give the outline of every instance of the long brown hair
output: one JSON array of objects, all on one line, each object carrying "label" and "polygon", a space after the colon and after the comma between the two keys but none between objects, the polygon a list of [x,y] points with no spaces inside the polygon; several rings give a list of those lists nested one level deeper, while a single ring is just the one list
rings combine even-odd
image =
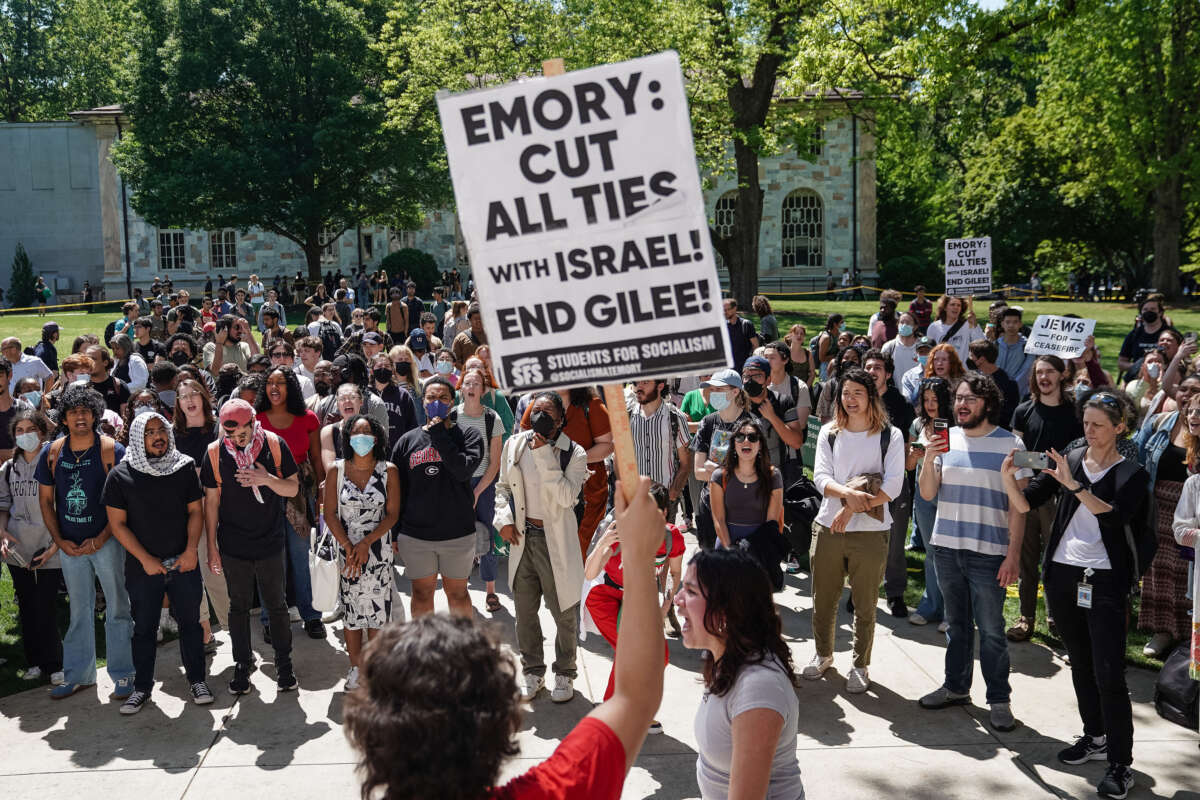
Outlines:
[{"label": "long brown hair", "polygon": [[759,436],[759,448],[754,464],[754,469],[757,479],[756,490],[759,496],[769,505],[769,499],[772,488],[772,469],[766,441],[766,437],[758,423],[751,419],[744,419],[734,428],[722,467],[726,481],[735,480],[735,471],[740,459],[737,453],[735,437],[748,427]]},{"label": "long brown hair", "polygon": [[1192,435],[1187,425],[1187,413],[1188,407],[1200,402],[1200,393],[1191,397],[1180,413],[1184,418],[1184,439],[1186,450],[1186,463],[1191,473],[1200,472],[1200,438]]},{"label": "long brown hair", "polygon": [[203,427],[212,428],[216,423],[211,395],[204,384],[192,378],[185,378],[177,382],[176,391],[176,399],[172,421],[176,436],[185,434],[187,430],[187,424],[186,415],[180,405],[179,393],[186,387],[196,390],[200,395],[204,418]]},{"label": "long brown hair", "polygon": [[966,300],[962,297],[952,296],[948,294],[943,294],[938,300],[936,304],[936,319],[945,323],[946,317],[946,309],[951,300],[958,300],[960,304],[960,312],[959,319],[965,320],[968,309]]},{"label": "long brown hair", "polygon": [[844,430],[849,424],[849,414],[844,407],[840,390],[848,382],[860,384],[866,389],[868,400],[869,433],[882,432],[889,423],[889,418],[886,408],[876,388],[874,380],[870,374],[857,366],[846,370],[837,383],[835,414],[833,430]]}]

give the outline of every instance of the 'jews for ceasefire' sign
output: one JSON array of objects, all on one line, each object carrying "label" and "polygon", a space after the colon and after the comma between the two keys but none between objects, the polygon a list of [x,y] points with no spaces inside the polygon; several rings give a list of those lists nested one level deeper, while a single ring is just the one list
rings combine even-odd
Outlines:
[{"label": "'jews for ceasefire' sign", "polygon": [[948,239],[944,241],[945,253],[945,284],[946,294],[953,296],[962,296],[986,294],[991,292],[992,265],[990,236],[971,239]]},{"label": "'jews for ceasefire' sign", "polygon": [[1064,359],[1072,359],[1083,355],[1086,340],[1092,335],[1096,324],[1096,320],[1048,315],[1038,315],[1032,327],[1024,349],[1027,354],[1054,355]]},{"label": "'jews for ceasefire' sign", "polygon": [[676,53],[669,53],[461,94],[439,94],[438,101],[459,217],[481,300],[483,320],[500,382],[519,389],[604,383],[721,368],[729,364],[726,328],[695,157],[683,81]]}]

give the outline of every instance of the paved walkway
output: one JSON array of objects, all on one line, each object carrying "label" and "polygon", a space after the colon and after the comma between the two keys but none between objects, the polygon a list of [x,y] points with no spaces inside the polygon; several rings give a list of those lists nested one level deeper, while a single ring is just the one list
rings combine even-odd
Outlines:
[{"label": "paved walkway", "polygon": [[[295,662],[302,691],[277,694],[270,663],[253,676],[256,691],[235,701],[225,688],[233,667],[227,642],[210,663],[216,703],[203,709],[189,704],[175,644],[160,647],[156,688],[152,703],[132,718],[120,717],[105,674],[96,689],[53,703],[42,688],[0,700],[0,796],[38,798],[102,797],[143,799],[232,797],[301,800],[357,797],[352,753],[342,733],[342,680],[347,666],[340,639],[331,628],[326,641],[310,641],[297,626]],[[843,683],[851,660],[849,618],[841,611],[835,667],[820,682],[803,682],[797,751],[809,798],[1088,798],[1105,770],[1102,762],[1067,768],[1054,755],[1080,731],[1068,667],[1059,654],[1029,642],[1012,646],[1014,711],[1022,725],[1009,734],[987,728],[982,679],[976,672],[974,696],[980,705],[925,712],[914,701],[941,681],[944,638],[931,626],[917,628],[891,617],[881,603],[872,668],[873,685],[866,695],[847,696]],[[696,797],[694,713],[701,696],[697,656],[673,640],[661,712],[665,734],[650,737],[626,784],[625,797],[684,798]],[[1200,755],[1195,734],[1161,720],[1151,708],[1154,674],[1133,668],[1129,672],[1136,728],[1135,767],[1138,784],[1130,798],[1200,799]],[[561,707],[540,696],[527,714],[520,736],[521,754],[504,771],[514,775],[548,755],[603,691],[611,664],[609,648],[596,636],[581,648],[577,698]],[[777,597],[798,668],[812,655],[808,579],[799,575]],[[494,616],[512,641],[512,603],[502,592],[505,609]],[[471,586],[476,608],[484,607],[481,584]],[[255,625],[256,649],[270,658]]]}]

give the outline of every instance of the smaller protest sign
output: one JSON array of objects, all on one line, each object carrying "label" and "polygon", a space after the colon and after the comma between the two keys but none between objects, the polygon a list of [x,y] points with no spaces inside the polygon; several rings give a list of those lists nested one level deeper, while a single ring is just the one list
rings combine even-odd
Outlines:
[{"label": "smaller protest sign", "polygon": [[1065,359],[1078,358],[1085,350],[1085,341],[1093,334],[1096,320],[1049,315],[1039,315],[1032,326],[1025,348],[1026,354],[1055,355]]},{"label": "smaller protest sign", "polygon": [[992,266],[990,237],[980,237],[969,239],[945,239],[945,290],[948,295],[955,296],[981,295],[991,293]]}]

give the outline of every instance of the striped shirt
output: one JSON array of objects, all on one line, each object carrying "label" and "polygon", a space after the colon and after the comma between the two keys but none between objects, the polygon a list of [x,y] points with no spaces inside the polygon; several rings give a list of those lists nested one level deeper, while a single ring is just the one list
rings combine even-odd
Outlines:
[{"label": "striped shirt", "polygon": [[484,475],[490,464],[490,451],[491,441],[488,437],[487,430],[487,420],[489,416],[497,417],[492,424],[492,437],[500,435],[501,428],[497,413],[490,408],[484,407],[482,416],[473,417],[466,414],[464,405],[460,404],[454,409],[457,413],[456,424],[461,427],[477,431],[483,444],[483,457],[471,477],[479,478]]},{"label": "striped shirt", "polygon": [[[985,436],[968,437],[961,427],[951,427],[949,431],[949,451],[936,457],[935,465],[942,477],[937,499],[937,516],[930,544],[957,550],[967,550],[989,555],[1006,555],[1009,543],[1008,516],[1009,503],[1002,481],[1001,464],[1011,450],[1024,448],[1021,440],[1009,431],[998,427]],[[1015,474],[1018,480],[1032,476],[1031,470],[1023,469]]]},{"label": "striped shirt", "polygon": [[[690,439],[686,416],[667,401],[661,402],[655,412],[648,417],[644,415],[644,407],[635,400],[629,404],[631,434],[637,458],[639,473],[669,488],[674,477],[678,462],[678,448],[688,447]],[[671,420],[673,415],[675,419],[674,425]]]}]

